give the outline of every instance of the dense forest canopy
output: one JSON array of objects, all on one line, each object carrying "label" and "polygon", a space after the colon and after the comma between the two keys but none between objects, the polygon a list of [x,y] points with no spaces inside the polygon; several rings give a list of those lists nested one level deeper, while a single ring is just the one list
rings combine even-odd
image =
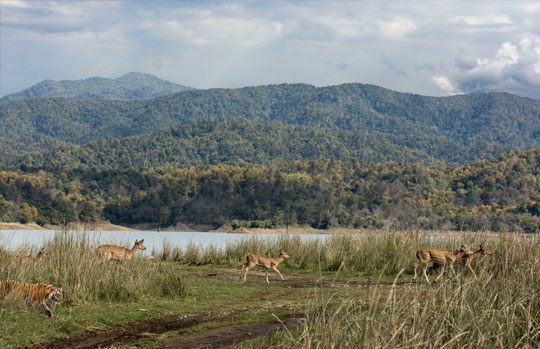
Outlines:
[{"label": "dense forest canopy", "polygon": [[[102,154],[110,144],[105,140],[120,143],[124,153],[136,151],[136,144],[148,143],[145,147],[156,153],[171,153],[170,147],[199,146],[189,134],[200,133],[203,138],[227,138],[235,126],[244,139],[251,138],[249,147],[264,148],[258,144],[259,135],[251,135],[246,132],[259,122],[262,127],[273,127],[278,138],[285,138],[292,132],[299,132],[299,141],[289,145],[290,152],[297,155],[276,159],[307,160],[328,157],[342,160],[381,161],[394,160],[404,162],[463,164],[471,160],[484,159],[503,151],[540,145],[540,101],[502,93],[474,94],[441,98],[399,93],[372,85],[350,84],[320,88],[301,84],[285,84],[235,89],[219,89],[187,91],[156,99],[140,101],[83,100],[60,98],[31,98],[0,105],[0,141],[3,164],[9,167],[28,161],[25,165],[33,166],[53,156],[45,152],[59,149],[63,153],[69,153],[67,160],[72,167],[80,160],[80,145],[91,148],[90,161],[106,168],[117,161],[119,168],[125,168],[125,162],[112,154]],[[183,166],[211,164],[211,159],[222,161],[236,161],[236,157],[227,158],[217,153],[215,147],[207,146],[205,152],[187,160],[175,155],[147,166]],[[307,138],[313,143],[327,143],[339,139],[335,146],[351,149],[352,155],[338,151],[334,158],[325,148],[302,157],[302,150],[310,147]],[[267,155],[256,152],[253,158],[247,157],[245,161],[262,164]],[[242,128],[241,123],[221,126],[214,123],[232,119],[241,120],[246,127]],[[168,132],[176,135],[162,145],[154,142]],[[41,150],[40,154],[20,159],[37,148]],[[133,160],[134,166],[145,166],[143,161]],[[122,139],[136,136],[141,138]]]},{"label": "dense forest canopy", "polygon": [[540,224],[540,101],[501,93],[473,94],[439,98],[400,93],[372,85],[348,84],[320,88],[303,84],[288,84],[230,89],[190,90],[148,100],[109,100],[115,95],[118,80],[125,80],[137,86],[137,78],[157,84],[146,92],[166,92],[163,84],[143,75],[127,74],[102,90],[93,79],[76,82],[88,90],[91,86],[104,94],[86,99],[55,97],[25,98],[46,95],[43,91],[0,104],[0,221],[61,224],[78,221],[87,222],[106,220],[119,224],[147,223],[166,226],[182,223],[219,225],[233,221],[243,225],[271,227],[287,224],[309,225],[317,227],[457,229],[538,232]]},{"label": "dense forest canopy", "polygon": [[332,227],[454,229],[537,232],[540,228],[540,148],[520,152],[510,151],[492,158],[458,167],[427,167],[417,164],[401,164],[393,162],[366,165],[356,161],[319,160],[274,162],[267,165],[239,164],[220,164],[200,167],[178,168],[154,168],[143,170],[103,170],[87,169],[46,171],[42,169],[7,171],[0,171],[0,220],[59,224],[74,221],[94,221],[104,219],[120,224],[148,223],[165,226],[181,222],[219,225],[236,220],[255,222],[263,226],[290,224],[310,225],[317,228]]}]

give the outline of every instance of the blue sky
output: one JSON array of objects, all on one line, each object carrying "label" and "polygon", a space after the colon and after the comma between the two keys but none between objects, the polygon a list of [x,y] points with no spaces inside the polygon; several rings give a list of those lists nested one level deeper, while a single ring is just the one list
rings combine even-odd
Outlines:
[{"label": "blue sky", "polygon": [[263,2],[247,1],[44,1],[0,0],[0,96],[16,92],[46,79],[73,80],[97,76],[115,78],[131,71],[149,73],[170,81],[198,88],[224,87],[228,88],[281,83],[306,83],[323,86],[352,82],[369,83],[399,91],[438,96],[475,92],[502,91],[540,99],[540,1],[267,1]]}]

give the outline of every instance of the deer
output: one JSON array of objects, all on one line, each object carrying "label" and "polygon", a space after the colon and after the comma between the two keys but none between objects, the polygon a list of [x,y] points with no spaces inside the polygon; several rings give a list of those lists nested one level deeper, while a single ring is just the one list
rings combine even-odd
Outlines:
[{"label": "deer", "polygon": [[[279,258],[273,258],[259,254],[255,253],[248,253],[246,257],[246,262],[247,263],[243,264],[242,271],[244,273],[243,280],[246,281],[247,273],[253,266],[257,265],[265,268],[266,274],[266,282],[269,283],[268,274],[268,270],[271,269],[279,274],[282,281],[284,280],[282,275],[276,267],[285,259],[292,258],[284,251],[279,249]],[[242,276],[239,277],[242,278]]]},{"label": "deer", "polygon": [[472,251],[462,245],[460,250],[445,250],[432,247],[425,247],[420,249],[415,253],[418,260],[414,265],[414,279],[417,279],[417,267],[422,265],[424,275],[429,285],[431,283],[426,272],[427,266],[429,262],[436,264],[442,265],[442,269],[435,281],[438,281],[443,275],[446,265],[449,265],[454,277],[457,277],[453,266],[456,260],[466,255],[473,255]]},{"label": "deer", "polygon": [[[468,269],[473,275],[476,280],[478,278],[477,277],[474,271],[471,266],[472,261],[477,258],[483,255],[491,255],[493,251],[491,251],[486,248],[481,244],[480,243],[479,248],[479,249],[471,254],[466,254],[457,259],[454,263],[455,265],[464,267]],[[434,265],[431,269],[435,269],[439,267],[439,265]]]},{"label": "deer", "polygon": [[45,248],[44,247],[40,249],[40,250],[36,256],[37,257],[33,257],[32,255],[25,256],[19,257],[21,256],[11,256],[7,255],[3,256],[4,259],[10,262],[22,261],[22,262],[26,263],[30,263],[37,262],[41,260],[47,256],[47,253]]},{"label": "deer", "polygon": [[44,247],[40,249],[40,250],[36,256],[37,257],[32,257],[31,255],[23,257],[23,261],[28,262],[36,262],[41,260],[47,256],[47,253],[45,248]]},{"label": "deer", "polygon": [[126,260],[131,260],[138,249],[145,250],[147,248],[143,245],[144,239],[140,240],[141,241],[136,240],[133,247],[130,250],[124,247],[112,245],[101,245],[97,247],[96,252],[101,255],[102,255],[103,261],[107,261],[113,259],[122,262]]},{"label": "deer", "polygon": [[531,254],[527,254],[522,257],[522,260],[531,264],[532,265],[536,265],[540,263],[540,256],[538,255]]}]

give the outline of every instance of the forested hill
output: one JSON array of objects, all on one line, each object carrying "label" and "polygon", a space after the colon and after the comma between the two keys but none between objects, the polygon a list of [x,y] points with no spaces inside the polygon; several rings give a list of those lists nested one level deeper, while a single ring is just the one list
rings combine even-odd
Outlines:
[{"label": "forested hill", "polygon": [[267,165],[227,164],[187,168],[161,168],[97,171],[91,168],[72,170],[46,169],[7,171],[0,171],[0,221],[35,221],[41,224],[107,219],[118,224],[149,223],[164,226],[173,225],[179,222],[212,224],[216,227],[236,219],[249,226],[266,226],[290,224],[310,225],[317,228],[340,227],[384,227],[402,229],[451,229],[536,232],[540,231],[540,148],[520,152],[510,151],[484,161],[479,161],[456,167],[427,167],[416,164],[402,164],[391,162],[365,165],[357,161],[322,160],[274,162]]},{"label": "forested hill", "polygon": [[132,72],[115,79],[109,79],[101,77],[95,77],[82,80],[64,80],[60,81],[46,80],[35,85],[20,92],[5,96],[0,99],[0,104],[6,103],[21,99],[39,97],[60,97],[86,99],[134,100],[141,99],[149,99],[162,96],[170,95],[175,93],[192,89],[192,88],[160,79],[152,75],[134,72]]},{"label": "forested hill", "polygon": [[[350,84],[320,88],[302,84],[284,84],[234,89],[193,90],[151,100],[135,101],[81,100],[61,98],[33,98],[0,105],[0,142],[4,142],[4,149],[12,149],[17,153],[3,154],[3,158],[18,158],[27,149],[37,148],[29,143],[32,137],[39,139],[44,151],[56,149],[59,144],[84,144],[93,141],[154,133],[165,128],[191,124],[195,133],[202,132],[203,137],[225,138],[226,133],[235,132],[229,125],[221,135],[219,127],[209,131],[204,131],[204,120],[240,118],[256,121],[274,122],[273,126],[282,138],[293,132],[299,132],[299,139],[307,141],[304,132],[314,132],[323,144],[336,138],[345,140],[338,147],[351,145],[351,137],[362,141],[361,145],[353,145],[353,153],[361,146],[368,153],[379,154],[371,158],[376,160],[398,159],[408,163],[426,155],[425,163],[439,162],[462,163],[476,159],[482,159],[506,150],[540,146],[540,101],[502,93],[473,94],[441,98],[399,93],[372,85]],[[213,163],[209,160],[198,162],[196,158],[216,158],[216,154],[196,154],[194,159],[188,159],[186,163]],[[180,130],[179,135],[186,135],[186,139],[176,139],[179,143],[190,142],[189,131]],[[128,152],[133,148],[132,139],[120,141]],[[97,144],[108,145],[99,142],[90,146],[98,153],[102,153]],[[223,156],[218,161],[231,161],[236,159]],[[295,145],[299,150],[308,146],[300,142]],[[143,143],[156,135],[141,138]],[[253,147],[262,147],[255,138]],[[246,137],[239,129],[239,135]],[[359,156],[362,160],[370,158]]]},{"label": "forested hill", "polygon": [[[356,160],[366,163],[393,161],[402,161],[420,163],[428,165],[445,163],[430,155],[425,147],[429,144],[431,151],[440,154],[447,154],[449,162],[455,162],[465,159],[473,159],[468,149],[460,146],[458,142],[428,136],[380,134],[369,134],[351,131],[307,126],[288,125],[275,121],[250,120],[245,118],[223,119],[212,118],[185,125],[175,126],[150,134],[140,135],[119,139],[92,141],[84,145],[65,145],[48,152],[43,152],[36,149],[18,157],[5,157],[5,164],[12,167],[24,165],[28,167],[65,168],[126,169],[170,166],[177,167],[186,167],[226,162],[238,163],[266,164],[276,161],[331,159],[346,161]],[[3,142],[7,146],[17,147],[11,142]],[[45,143],[47,139],[36,139]]]}]

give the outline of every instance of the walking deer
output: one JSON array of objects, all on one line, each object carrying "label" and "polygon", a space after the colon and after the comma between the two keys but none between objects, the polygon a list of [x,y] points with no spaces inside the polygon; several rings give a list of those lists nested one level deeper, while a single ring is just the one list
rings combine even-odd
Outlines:
[{"label": "walking deer", "polygon": [[282,275],[276,267],[285,259],[289,259],[290,257],[285,251],[281,250],[278,258],[273,258],[259,254],[255,253],[248,253],[246,257],[246,262],[242,268],[242,272],[244,272],[243,279],[246,282],[247,273],[253,266],[258,265],[265,268],[266,274],[266,280],[269,284],[268,275],[268,270],[271,269],[279,274],[282,281],[284,280]]},{"label": "walking deer", "polygon": [[[454,264],[458,266],[461,266],[467,268],[473,275],[476,280],[478,278],[477,277],[474,271],[471,266],[472,261],[482,255],[491,255],[492,253],[493,252],[487,249],[482,245],[479,245],[479,250],[476,251],[471,254],[466,254],[462,256],[459,258],[457,258]],[[436,269],[439,265],[434,265],[431,269]]]},{"label": "walking deer", "polygon": [[414,265],[414,280],[417,276],[417,267],[422,265],[423,273],[428,283],[431,283],[427,275],[426,271],[428,263],[438,264],[442,266],[442,269],[439,275],[436,279],[436,281],[441,278],[445,270],[446,265],[449,265],[454,277],[457,277],[454,268],[454,264],[457,259],[466,255],[472,255],[472,251],[462,245],[460,250],[446,250],[430,247],[425,247],[416,251],[416,256],[418,260]]},{"label": "walking deer", "polygon": [[143,245],[144,239],[140,240],[141,241],[136,240],[134,245],[130,250],[124,247],[112,245],[101,245],[95,250],[98,254],[102,255],[103,261],[107,261],[113,259],[119,261],[131,260],[138,249],[145,250],[147,248]]}]

